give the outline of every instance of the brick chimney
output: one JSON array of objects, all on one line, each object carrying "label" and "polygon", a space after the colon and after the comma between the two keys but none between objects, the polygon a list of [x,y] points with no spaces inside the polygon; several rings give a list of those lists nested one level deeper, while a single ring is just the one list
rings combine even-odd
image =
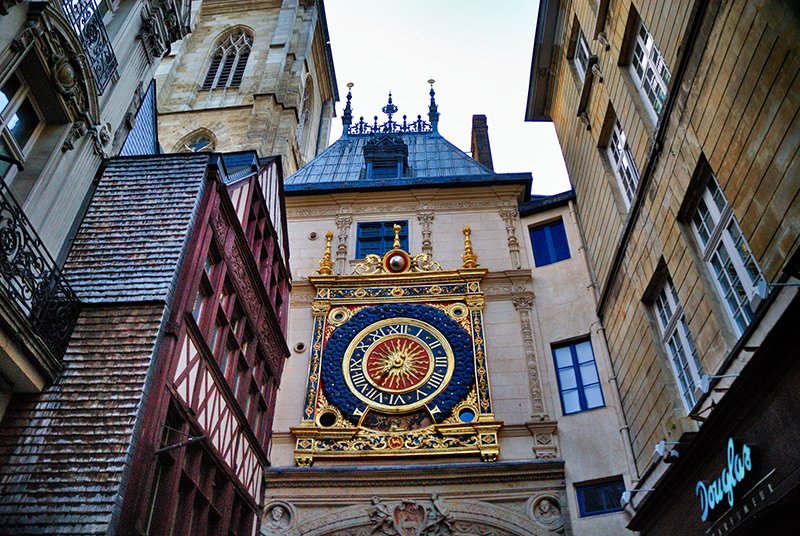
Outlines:
[{"label": "brick chimney", "polygon": [[493,170],[493,165],[488,133],[487,119],[485,115],[473,115],[472,120],[472,144],[471,149],[473,158],[486,167]]}]

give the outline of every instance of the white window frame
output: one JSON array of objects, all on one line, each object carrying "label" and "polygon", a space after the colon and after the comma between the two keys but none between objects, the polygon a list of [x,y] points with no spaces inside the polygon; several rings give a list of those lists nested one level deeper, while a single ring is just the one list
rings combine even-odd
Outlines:
[{"label": "white window frame", "polygon": [[624,198],[627,210],[629,208],[635,197],[640,180],[640,176],[628,144],[627,139],[618,119],[615,119],[614,126],[608,144],[607,150],[610,161]]},{"label": "white window frame", "polygon": [[756,296],[759,283],[764,281],[764,276],[750,249],[732,209],[715,177],[712,173],[692,217],[691,224],[703,257],[714,280],[714,285],[724,305],[736,333],[740,337],[752,320],[754,313],[750,305],[752,299]]},{"label": "white window frame", "polygon": [[671,79],[671,73],[652,36],[642,21],[639,21],[630,62],[630,73],[640,94],[645,102],[655,122],[661,114],[668,92],[669,83]]},{"label": "white window frame", "polygon": [[688,414],[697,403],[696,390],[700,383],[701,378],[705,375],[685,317],[683,308],[679,300],[671,280],[668,276],[653,304],[654,313],[661,335],[661,342],[667,353],[678,388],[685,407]]},{"label": "white window frame", "polygon": [[578,30],[573,59],[575,66],[581,81],[585,81],[588,69],[589,59],[591,54],[588,43],[581,29],[579,27]]},{"label": "white window frame", "polygon": [[[33,96],[27,83],[18,71],[15,71],[0,84],[0,88],[13,76],[19,81],[20,87],[11,98],[4,108],[0,110],[0,138],[11,153],[11,156],[24,164],[27,156],[30,152],[45,125],[45,121],[36,100]],[[24,145],[20,146],[14,137],[8,125],[10,121],[15,115],[26,98],[33,108],[39,122]],[[0,175],[0,180],[11,181],[18,171],[16,165],[10,164],[4,175]]]}]

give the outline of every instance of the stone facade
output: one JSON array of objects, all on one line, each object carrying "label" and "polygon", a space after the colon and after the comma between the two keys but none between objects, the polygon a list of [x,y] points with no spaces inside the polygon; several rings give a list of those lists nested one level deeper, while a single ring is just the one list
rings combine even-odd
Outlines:
[{"label": "stone facade", "polygon": [[[393,186],[377,194],[373,191],[292,192],[292,177],[287,180],[287,204],[294,282],[290,309],[288,346],[295,349],[286,366],[278,396],[262,533],[313,534],[606,534],[622,532],[625,521],[623,513],[581,519],[574,485],[627,477],[631,464],[620,431],[622,421],[603,335],[595,315],[596,297],[589,275],[572,200],[541,207],[540,199],[519,205],[530,183],[430,188]],[[351,274],[361,260],[356,258],[357,228],[362,222],[403,221],[408,225],[408,251],[413,255],[425,251],[447,271],[461,267],[464,250],[462,229],[468,224],[472,228],[471,241],[479,266],[489,270],[480,286],[485,296],[484,330],[494,415],[505,423],[499,433],[499,461],[482,463],[477,456],[441,457],[420,455],[412,458],[372,457],[368,461],[316,459],[312,468],[295,468],[295,438],[289,429],[299,425],[303,417],[314,326],[311,303],[317,293],[308,279],[319,271],[327,232],[332,231],[331,260],[334,274]],[[551,346],[587,336],[592,342],[605,401],[604,407],[583,413],[563,415]],[[534,268],[528,229],[560,218],[565,223],[571,257],[551,266]],[[408,529],[400,524],[408,511]]]},{"label": "stone facade", "polygon": [[[797,123],[798,14],[791,2],[684,2],[668,4],[648,1],[606,0],[595,2],[541,2],[526,119],[554,121],[574,189],[590,266],[599,294],[598,312],[604,326],[636,462],[637,488],[653,488],[670,468],[653,449],[661,441],[689,444],[693,432],[704,438],[702,423],[715,417],[713,409],[747,361],[759,358],[758,346],[778,322],[797,289],[772,285],[796,281],[800,240],[797,169],[799,141]],[[676,356],[664,342],[655,311],[656,295],[670,279],[698,357],[691,386],[685,387],[675,371]],[[730,224],[718,233],[740,236],[724,272],[714,267],[715,252],[702,246],[696,227],[703,196],[714,190]],[[651,62],[662,61],[654,92],[635,74],[642,45]],[[624,132],[627,168],[636,167],[629,194],[614,151],[615,130]],[[747,258],[752,253],[751,275],[734,274],[735,257]],[[710,392],[691,396],[705,374],[710,378]],[[731,305],[737,294],[746,320],[736,320]],[[732,277],[741,281],[738,289],[726,294],[722,285]],[[647,499],[644,493],[634,495],[634,506]]]},{"label": "stone facade", "polygon": [[[260,155],[281,155],[284,175],[292,173],[327,146],[331,120],[338,97],[322,2],[292,0],[276,1],[232,2],[221,0],[203,0],[198,8],[193,32],[162,62],[157,77],[159,84],[159,120],[160,136],[165,152],[179,152],[202,132],[214,140],[213,151],[257,150]],[[252,43],[240,81],[218,87],[203,89],[217,46],[228,34],[241,29],[252,36]]]}]

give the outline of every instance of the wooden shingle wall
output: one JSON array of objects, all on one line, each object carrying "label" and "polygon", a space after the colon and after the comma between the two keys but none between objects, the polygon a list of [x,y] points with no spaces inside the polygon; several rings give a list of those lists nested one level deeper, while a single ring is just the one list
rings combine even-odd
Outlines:
[{"label": "wooden shingle wall", "polygon": [[[604,30],[611,45],[608,51],[594,36],[598,3],[575,0],[563,4],[563,46],[555,52],[551,110],[577,198],[589,253],[601,292],[608,294],[601,311],[639,469],[649,464],[654,444],[695,425],[679,416],[684,412],[672,374],[643,299],[662,258],[674,282],[706,373],[713,374],[737,341],[687,224],[678,221],[678,213],[692,187],[692,178],[702,157],[708,160],[768,281],[774,281],[798,247],[800,228],[800,174],[798,111],[800,100],[798,12],[791,2],[709,2],[681,84],[672,83],[670,92],[678,92],[663,144],[641,207],[627,241],[620,240],[629,216],[606,155],[603,124],[610,106],[623,127],[640,174],[644,172],[656,128],[628,72],[627,59],[619,61],[632,2],[611,0]],[[692,15],[693,2],[633,2],[675,78]],[[568,40],[577,17],[604,78],[593,82],[587,108],[590,130],[576,117],[581,88],[571,60],[567,58]],[[620,264],[614,273],[614,259],[622,247]]]}]

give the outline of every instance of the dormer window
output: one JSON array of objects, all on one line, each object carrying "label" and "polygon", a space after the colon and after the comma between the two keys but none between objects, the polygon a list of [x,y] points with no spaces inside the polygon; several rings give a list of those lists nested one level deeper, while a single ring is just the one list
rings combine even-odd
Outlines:
[{"label": "dormer window", "polygon": [[406,173],[408,166],[408,148],[400,135],[384,133],[376,135],[366,143],[363,151],[367,169],[366,174],[366,179],[387,179],[400,178]]},{"label": "dormer window", "polygon": [[367,170],[368,178],[375,179],[399,178],[402,174],[402,163],[398,161],[390,161],[388,162],[376,162],[368,163],[368,168]]}]

